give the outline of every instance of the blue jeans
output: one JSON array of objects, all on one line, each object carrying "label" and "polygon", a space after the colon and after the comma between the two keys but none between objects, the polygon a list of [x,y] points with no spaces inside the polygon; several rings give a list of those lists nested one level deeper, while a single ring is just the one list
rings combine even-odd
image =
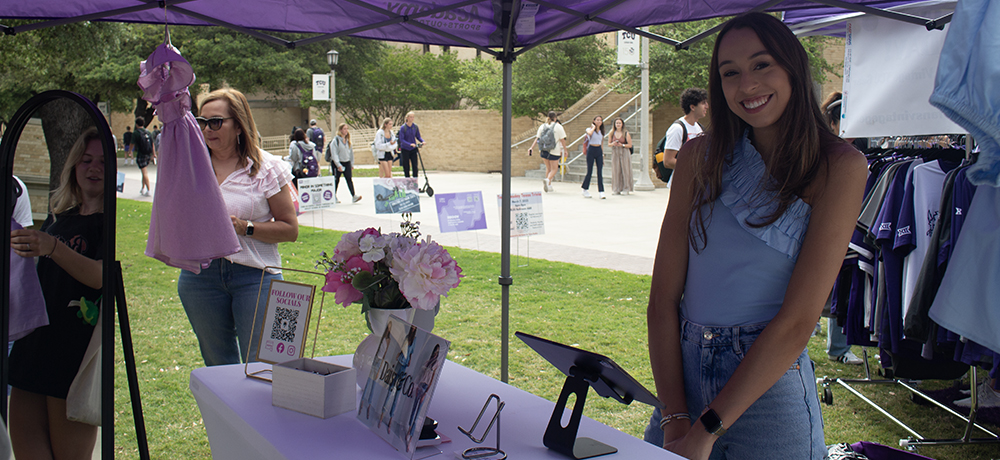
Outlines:
[{"label": "blue jeans", "polygon": [[603,152],[600,146],[589,145],[587,149],[587,153],[586,157],[587,163],[587,172],[582,185],[583,190],[589,190],[590,183],[594,168],[596,163],[598,191],[603,192],[604,190],[603,177]]},{"label": "blue jeans", "polygon": [[264,273],[263,292],[258,296],[263,270],[233,263],[225,259],[215,259],[208,268],[202,269],[199,275],[182,269],[178,281],[178,294],[198,340],[202,356],[207,366],[241,363],[249,349],[251,361],[255,361],[260,340],[259,336],[250,347],[255,308],[258,322],[263,321],[267,299],[267,291],[271,280],[282,279],[281,274]]},{"label": "blue jeans", "polygon": [[832,358],[837,358],[844,355],[852,349],[847,342],[847,338],[841,327],[837,326],[837,322],[836,318],[827,318],[828,323],[827,340],[827,349],[828,355]]},{"label": "blue jeans", "polygon": [[[823,460],[827,452],[813,364],[804,349],[802,353],[786,373],[741,416],[715,444],[710,456],[710,460],[769,458],[805,459]],[[737,327],[714,327],[702,326],[682,319],[682,354],[686,403],[694,425],[691,429],[704,429],[696,419],[722,389],[766,324]],[[661,416],[659,409],[655,409],[645,432],[644,440],[659,446],[663,446],[663,432],[659,427]]]}]

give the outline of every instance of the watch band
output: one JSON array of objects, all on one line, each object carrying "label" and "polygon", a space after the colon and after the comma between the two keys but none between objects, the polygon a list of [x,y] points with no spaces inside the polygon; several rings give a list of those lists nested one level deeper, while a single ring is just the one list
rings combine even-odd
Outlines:
[{"label": "watch band", "polygon": [[715,411],[711,407],[699,419],[707,431],[710,433],[720,437],[726,433],[726,429],[721,419]]},{"label": "watch band", "polygon": [[245,234],[247,236],[252,236],[254,233],[254,226],[252,221],[247,220],[247,222]]}]

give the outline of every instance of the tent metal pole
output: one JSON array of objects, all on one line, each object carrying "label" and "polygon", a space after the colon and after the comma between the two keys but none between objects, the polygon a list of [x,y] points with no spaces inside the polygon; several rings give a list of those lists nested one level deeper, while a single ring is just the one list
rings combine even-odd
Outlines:
[{"label": "tent metal pole", "polygon": [[506,56],[503,60],[503,83],[502,102],[503,106],[502,175],[502,199],[501,226],[501,251],[502,251],[500,284],[502,289],[501,354],[501,381],[508,384],[509,330],[509,291],[513,281],[510,275],[510,231],[511,211],[510,207],[511,193],[511,139],[512,129],[511,125],[512,107],[512,59]]}]

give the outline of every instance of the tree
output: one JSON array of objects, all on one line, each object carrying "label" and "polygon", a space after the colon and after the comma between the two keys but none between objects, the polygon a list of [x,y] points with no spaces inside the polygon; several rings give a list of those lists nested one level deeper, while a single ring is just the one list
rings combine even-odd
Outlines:
[{"label": "tree", "polygon": [[458,108],[460,98],[451,87],[451,83],[458,80],[462,74],[458,59],[451,53],[434,54],[417,52],[407,48],[393,48],[385,47],[376,54],[366,56],[366,60],[354,70],[363,84],[340,85],[341,71],[337,73],[337,91],[338,109],[349,123],[355,126],[380,126],[382,118],[392,118],[397,124],[402,122],[405,114],[412,110],[440,110]]},{"label": "tree", "polygon": [[[573,39],[539,45],[520,56],[513,64],[512,111],[514,116],[528,116],[537,118],[541,114],[553,110],[564,110],[588,93],[594,85],[614,72],[613,51],[597,36],[586,36]],[[473,62],[463,64],[465,75],[454,87],[461,96],[473,101],[481,107],[501,111],[502,70],[500,63],[483,61]]]},{"label": "tree", "polygon": [[[709,80],[708,69],[717,35],[712,35],[693,44],[686,50],[677,50],[672,46],[662,42],[650,41],[650,99],[655,106],[664,103],[679,104],[680,94],[687,88],[693,87],[708,88]],[[650,32],[679,41],[687,39],[724,22],[729,18],[716,18],[703,21],[670,24],[650,27]],[[825,37],[808,37],[799,39],[809,55],[816,83],[822,83],[826,81],[827,72],[836,74],[836,69],[822,57],[822,52],[829,39]],[[624,83],[618,88],[625,91],[636,92],[640,91],[639,66],[625,66],[616,77]]]}]

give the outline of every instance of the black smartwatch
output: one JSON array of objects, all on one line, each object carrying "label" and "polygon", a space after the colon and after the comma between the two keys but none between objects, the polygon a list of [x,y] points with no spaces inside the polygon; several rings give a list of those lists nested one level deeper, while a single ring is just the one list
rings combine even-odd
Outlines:
[{"label": "black smartwatch", "polygon": [[254,233],[254,226],[252,221],[247,220],[246,230],[245,235],[248,236],[252,236]]},{"label": "black smartwatch", "polygon": [[707,412],[702,415],[699,420],[710,434],[713,434],[720,437],[726,433],[726,429],[721,419],[713,409],[709,408]]}]

